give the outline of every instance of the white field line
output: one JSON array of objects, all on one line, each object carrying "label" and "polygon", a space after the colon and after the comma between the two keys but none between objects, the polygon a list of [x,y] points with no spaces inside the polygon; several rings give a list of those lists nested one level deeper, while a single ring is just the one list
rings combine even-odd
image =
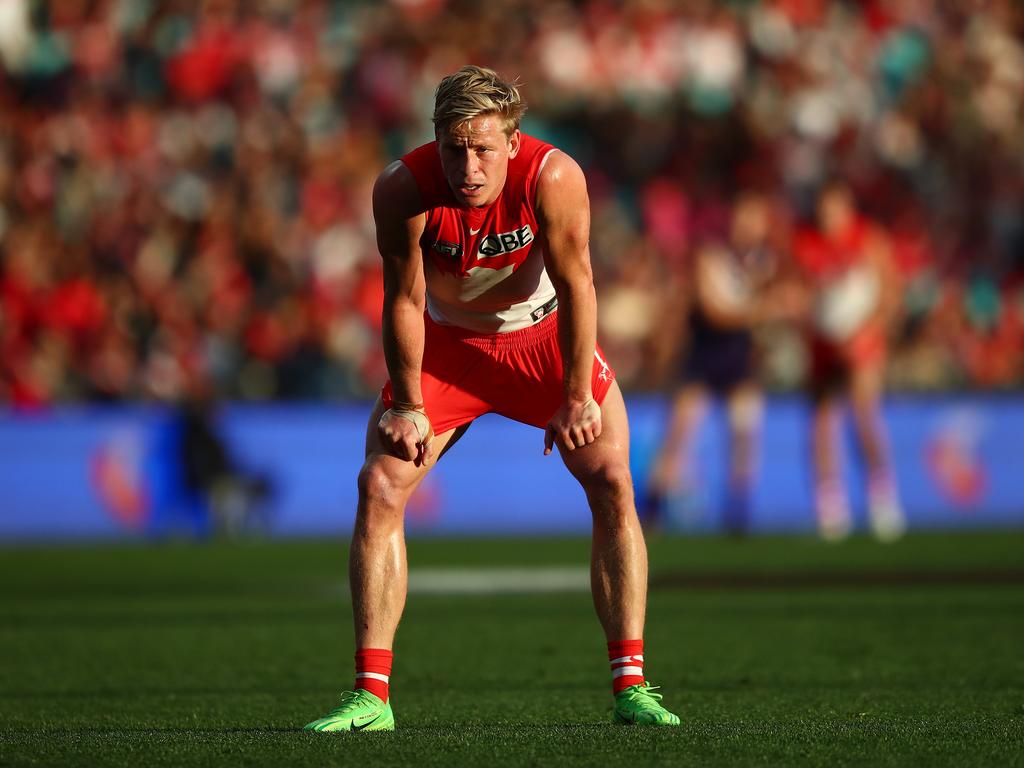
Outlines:
[{"label": "white field line", "polygon": [[589,567],[584,566],[553,566],[547,567],[435,568],[410,568],[409,579],[409,593],[451,595],[462,594],[529,593],[545,593],[590,591]]}]

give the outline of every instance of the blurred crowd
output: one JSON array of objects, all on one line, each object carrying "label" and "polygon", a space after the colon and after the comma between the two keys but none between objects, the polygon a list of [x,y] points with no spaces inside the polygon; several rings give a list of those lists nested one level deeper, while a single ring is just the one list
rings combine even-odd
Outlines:
[{"label": "blurred crowd", "polygon": [[[902,390],[1010,389],[1024,382],[1024,6],[1013,0],[733,0],[569,1],[353,0],[8,0],[0,5],[0,401],[24,405],[123,398],[173,400],[195,393],[235,399],[350,397],[375,393],[386,375],[379,339],[382,281],[369,206],[372,181],[385,163],[431,138],[432,91],[440,77],[471,61],[519,79],[530,108],[523,128],[571,152],[588,174],[593,210],[592,252],[600,301],[600,337],[626,387],[635,391],[663,386],[677,351],[664,327],[687,293],[687,267],[697,243],[721,229],[738,194],[753,189],[771,198],[775,244],[781,255],[811,215],[816,191],[828,179],[842,178],[886,237],[901,280],[902,308],[891,330],[890,385]],[[799,387],[807,367],[802,331],[791,325],[762,329],[767,383],[781,389]]]}]

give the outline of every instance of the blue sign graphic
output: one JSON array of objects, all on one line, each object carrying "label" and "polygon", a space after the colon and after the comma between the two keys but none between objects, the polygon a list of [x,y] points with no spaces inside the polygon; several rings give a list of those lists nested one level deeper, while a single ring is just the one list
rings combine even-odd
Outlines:
[{"label": "blue sign graphic", "polygon": [[[199,494],[185,483],[181,417],[166,408],[118,407],[90,409],[57,409],[43,413],[0,415],[0,541],[206,535],[223,523],[211,511],[211,496]],[[897,399],[887,404],[886,413],[898,483],[911,529],[1024,526],[1024,398]],[[410,535],[586,533],[591,519],[583,492],[556,455],[544,457],[542,431],[489,415],[476,422],[415,493],[406,512]],[[266,479],[267,491],[259,505],[259,529],[274,536],[348,534],[356,510],[356,478],[362,462],[368,403],[335,406],[226,406],[214,421],[239,475]],[[808,406],[795,398],[769,401],[760,440],[759,472],[754,487],[751,522],[753,532],[812,530]],[[676,508],[675,524],[680,530],[715,531],[721,527],[728,449],[723,412],[713,407],[696,438],[693,463],[684,469],[691,490]],[[667,417],[667,403],[659,398],[629,400],[633,473],[639,487],[647,475]],[[851,439],[847,441],[844,476],[854,508],[863,520],[865,479]],[[222,494],[219,513],[239,506]]]}]

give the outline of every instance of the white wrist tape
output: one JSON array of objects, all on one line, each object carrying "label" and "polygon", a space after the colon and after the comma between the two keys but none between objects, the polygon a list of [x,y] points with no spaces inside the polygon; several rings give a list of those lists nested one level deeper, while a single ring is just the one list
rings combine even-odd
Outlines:
[{"label": "white wrist tape", "polygon": [[419,410],[401,410],[389,409],[393,415],[411,422],[416,427],[421,443],[433,437],[430,421],[424,412]]}]

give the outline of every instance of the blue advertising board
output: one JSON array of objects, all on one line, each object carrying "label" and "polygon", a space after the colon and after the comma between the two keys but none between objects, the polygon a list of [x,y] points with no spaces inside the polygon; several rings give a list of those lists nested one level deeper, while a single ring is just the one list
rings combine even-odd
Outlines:
[{"label": "blue advertising board", "polygon": [[[0,541],[209,535],[212,527],[209,505],[182,482],[181,418],[172,410],[155,407],[73,408],[0,415]],[[899,399],[887,403],[886,414],[899,487],[912,529],[1024,526],[1024,398]],[[410,535],[586,533],[591,522],[583,493],[556,455],[544,457],[542,431],[490,415],[477,421],[413,495],[406,514]],[[224,406],[214,421],[240,471],[269,481],[261,525],[269,535],[344,535],[351,530],[356,506],[356,477],[362,462],[368,404]],[[754,488],[751,523],[753,532],[812,531],[807,404],[795,398],[770,400],[761,432],[759,470]],[[685,504],[677,505],[673,524],[682,530],[719,531],[727,463],[727,443],[723,413],[712,408],[696,439],[691,466],[684,468],[692,488]],[[638,486],[647,474],[667,417],[667,403],[661,398],[634,398],[628,402],[632,430],[631,459]],[[853,506],[862,516],[864,479],[852,441],[846,440],[845,475]]]}]

